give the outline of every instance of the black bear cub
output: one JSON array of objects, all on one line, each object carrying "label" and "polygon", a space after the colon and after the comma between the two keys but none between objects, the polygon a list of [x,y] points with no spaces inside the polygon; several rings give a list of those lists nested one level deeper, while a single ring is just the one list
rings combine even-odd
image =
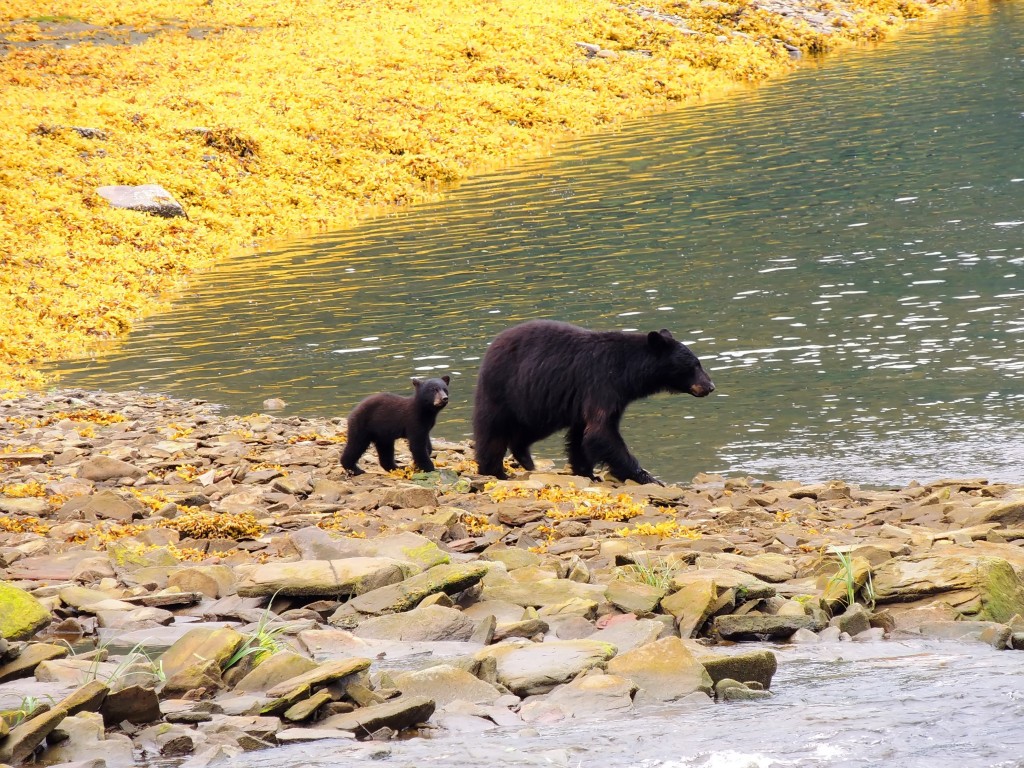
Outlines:
[{"label": "black bear cub", "polygon": [[535,320],[505,330],[493,340],[480,366],[473,414],[476,457],[480,473],[506,478],[502,462],[507,449],[526,471],[535,469],[529,446],[557,431],[567,428],[567,455],[574,474],[593,478],[596,463],[604,463],[617,478],[641,483],[658,482],[630,453],[618,428],[626,407],[633,401],[660,392],[685,392],[701,398],[716,389],[696,356],[665,329],[648,333],[598,332],[555,321]]},{"label": "black bear cub", "polygon": [[414,394],[404,397],[390,393],[379,393],[366,398],[357,405],[347,417],[348,439],[341,458],[342,467],[354,474],[363,474],[356,464],[371,443],[376,447],[380,466],[387,471],[398,469],[394,459],[394,442],[399,438],[407,439],[414,462],[421,471],[434,471],[434,466],[430,456],[432,450],[429,434],[435,424],[438,413],[448,404],[449,375],[423,380],[413,378]]}]

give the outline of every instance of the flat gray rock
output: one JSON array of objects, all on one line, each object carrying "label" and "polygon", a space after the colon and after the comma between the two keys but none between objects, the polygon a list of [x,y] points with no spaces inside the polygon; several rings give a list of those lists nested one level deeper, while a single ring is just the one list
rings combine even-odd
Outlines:
[{"label": "flat gray rock", "polygon": [[427,697],[434,700],[437,707],[444,707],[456,700],[476,704],[492,704],[502,695],[501,691],[467,671],[450,665],[437,665],[422,670],[403,673],[395,676],[395,685],[404,695]]},{"label": "flat gray rock", "polygon": [[403,696],[386,703],[361,708],[350,713],[335,715],[327,718],[320,723],[320,727],[354,732],[358,735],[368,735],[381,728],[386,727],[398,731],[426,722],[434,714],[435,704],[433,700],[420,696]]},{"label": "flat gray rock", "polygon": [[118,185],[104,186],[97,188],[97,193],[109,202],[112,207],[126,209],[148,213],[168,218],[177,217],[186,217],[186,213],[180,203],[175,200],[168,191],[158,184],[147,184],[136,186]]},{"label": "flat gray rock", "polygon": [[557,686],[567,682],[586,670],[603,663],[615,655],[616,649],[612,644],[586,640],[548,641],[543,643],[523,642],[512,642],[486,648],[476,653],[476,659],[496,658],[498,680],[519,696],[547,693]]},{"label": "flat gray rock", "polygon": [[403,613],[389,614],[370,618],[359,624],[354,633],[357,637],[405,641],[465,641],[470,639],[475,628],[475,622],[458,610],[437,605],[432,605],[413,609]]}]

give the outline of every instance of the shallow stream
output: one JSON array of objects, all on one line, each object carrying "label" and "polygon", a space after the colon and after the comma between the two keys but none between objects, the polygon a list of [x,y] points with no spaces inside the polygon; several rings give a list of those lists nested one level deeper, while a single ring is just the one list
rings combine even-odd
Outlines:
[{"label": "shallow stream", "polygon": [[332,740],[246,753],[231,763],[237,768],[324,768],[348,765],[381,765],[389,768],[531,766],[547,768],[830,768],[1020,768],[1024,763],[1024,653],[995,650],[984,644],[878,641],[869,643],[832,643],[815,646],[771,646],[779,655],[779,668],[772,685],[776,696],[766,701],[721,703],[692,709],[676,704],[645,707],[626,714],[480,732],[461,722],[432,736],[371,745]]}]

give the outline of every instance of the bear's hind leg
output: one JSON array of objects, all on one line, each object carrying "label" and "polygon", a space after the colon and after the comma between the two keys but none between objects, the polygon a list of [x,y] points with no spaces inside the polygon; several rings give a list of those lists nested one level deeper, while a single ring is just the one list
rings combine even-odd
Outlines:
[{"label": "bear's hind leg", "polygon": [[431,458],[432,448],[428,432],[421,435],[410,435],[408,438],[409,447],[415,464],[418,469],[424,472],[433,472],[435,468]]},{"label": "bear's hind leg", "polygon": [[380,466],[387,471],[393,471],[398,469],[394,456],[394,440],[377,439],[374,443],[377,453]]},{"label": "bear's hind leg", "polygon": [[567,454],[571,469],[574,475],[596,479],[594,473],[594,463],[588,456],[583,444],[584,429],[582,425],[577,426],[571,426],[567,434],[566,443]]},{"label": "bear's hind leg", "polygon": [[496,414],[501,412],[499,407],[490,401],[482,391],[482,385],[478,384],[478,398],[474,408],[474,429],[475,455],[480,475],[492,475],[498,479],[508,479],[503,467],[503,461],[509,442],[506,436],[510,433],[507,428],[501,426],[502,416]]}]

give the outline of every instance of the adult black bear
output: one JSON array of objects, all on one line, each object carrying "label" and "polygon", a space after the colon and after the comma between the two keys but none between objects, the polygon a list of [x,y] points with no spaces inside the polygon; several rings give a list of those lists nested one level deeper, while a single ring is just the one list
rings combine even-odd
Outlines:
[{"label": "adult black bear", "polygon": [[379,393],[366,398],[357,405],[347,417],[348,438],[341,459],[342,467],[355,474],[363,474],[357,463],[371,442],[375,445],[381,467],[388,471],[397,469],[394,458],[394,441],[399,438],[406,438],[415,464],[422,471],[433,471],[434,467],[430,454],[432,449],[429,434],[436,422],[437,414],[449,403],[448,387],[450,376],[424,380],[413,378],[414,395],[404,397],[390,393]]},{"label": "adult black bear", "polygon": [[475,452],[480,473],[505,478],[502,462],[507,448],[525,470],[535,469],[529,449],[531,444],[567,427],[567,454],[575,475],[593,477],[595,463],[604,462],[618,479],[659,483],[630,453],[618,429],[623,413],[630,402],[661,391],[686,392],[701,398],[711,393],[715,387],[696,356],[665,329],[648,333],[597,332],[556,321],[534,320],[505,330],[494,339],[482,361],[475,393],[474,416]]}]

